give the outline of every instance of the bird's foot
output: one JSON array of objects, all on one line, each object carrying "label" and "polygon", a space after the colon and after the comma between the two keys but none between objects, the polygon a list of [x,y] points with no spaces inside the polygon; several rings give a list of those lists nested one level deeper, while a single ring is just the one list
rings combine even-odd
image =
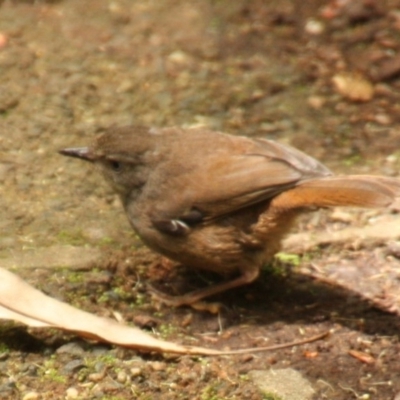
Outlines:
[{"label": "bird's foot", "polygon": [[210,302],[200,301],[198,292],[192,292],[185,295],[177,296],[172,296],[162,292],[156,289],[152,286],[148,285],[148,288],[152,296],[158,301],[168,306],[173,307],[189,306],[194,309],[198,311],[206,311],[213,314],[217,314],[220,310],[223,304],[216,302]]}]

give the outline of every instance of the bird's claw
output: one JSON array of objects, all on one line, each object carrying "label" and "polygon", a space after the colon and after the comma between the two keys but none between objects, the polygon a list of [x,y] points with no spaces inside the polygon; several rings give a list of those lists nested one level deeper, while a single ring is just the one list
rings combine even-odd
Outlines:
[{"label": "bird's claw", "polygon": [[206,311],[212,314],[218,314],[223,304],[216,302],[209,302],[199,301],[193,296],[189,293],[188,295],[176,296],[172,296],[162,292],[150,285],[148,285],[148,289],[151,294],[153,298],[165,305],[172,307],[188,306],[198,311]]}]

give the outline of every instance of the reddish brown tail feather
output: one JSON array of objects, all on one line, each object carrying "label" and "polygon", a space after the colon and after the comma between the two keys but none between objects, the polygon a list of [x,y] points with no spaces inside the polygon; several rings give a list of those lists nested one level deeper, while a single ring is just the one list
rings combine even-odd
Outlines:
[{"label": "reddish brown tail feather", "polygon": [[315,207],[353,206],[354,207],[386,207],[391,205],[396,198],[400,197],[400,179],[375,176],[361,175],[348,175],[350,176],[327,177],[315,179],[303,182],[293,189],[284,192],[273,199],[272,205],[276,207],[289,209]]}]

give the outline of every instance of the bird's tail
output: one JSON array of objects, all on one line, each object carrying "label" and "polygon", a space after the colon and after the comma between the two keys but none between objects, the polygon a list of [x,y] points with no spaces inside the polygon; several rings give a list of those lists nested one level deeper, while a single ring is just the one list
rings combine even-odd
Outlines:
[{"label": "bird's tail", "polygon": [[400,179],[386,177],[363,175],[350,175],[348,176],[323,177],[302,182],[292,189],[283,192],[272,200],[273,206],[283,209],[295,209],[321,207],[348,206],[359,207],[386,207],[391,206],[396,199],[400,198]]}]

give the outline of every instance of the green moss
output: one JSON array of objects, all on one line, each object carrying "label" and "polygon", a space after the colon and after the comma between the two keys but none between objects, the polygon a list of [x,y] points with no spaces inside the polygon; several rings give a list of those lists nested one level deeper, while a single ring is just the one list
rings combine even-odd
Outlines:
[{"label": "green moss", "polygon": [[57,368],[55,366],[55,361],[53,356],[52,358],[44,362],[43,366],[39,366],[39,375],[40,375],[42,379],[49,380],[59,383],[66,383],[67,380],[65,376],[61,375]]},{"label": "green moss", "polygon": [[114,245],[118,245],[119,244],[115,239],[108,237],[102,237],[99,241],[99,245],[104,246]]},{"label": "green moss", "polygon": [[347,167],[350,167],[361,164],[364,165],[366,164],[364,157],[363,159],[360,154],[357,154],[350,156],[343,160],[343,165]]},{"label": "green moss", "polygon": [[301,257],[299,255],[290,253],[280,252],[276,254],[275,257],[279,262],[292,265],[296,267],[300,265],[301,261]]},{"label": "green moss", "polygon": [[[116,396],[111,396],[108,395],[104,396],[98,399],[101,400],[126,400],[126,397]],[[142,399],[141,397],[140,399]]]},{"label": "green moss", "polygon": [[162,338],[167,338],[171,336],[172,334],[176,333],[177,327],[171,324],[161,324],[158,329],[158,332]]},{"label": "green moss", "polygon": [[70,283],[83,283],[85,279],[85,275],[87,275],[83,272],[72,271],[69,269],[63,269],[63,272],[66,280]]},{"label": "green moss", "polygon": [[215,383],[210,385],[209,385],[205,388],[202,390],[200,398],[202,400],[225,400],[217,394],[217,383]]},{"label": "green moss", "polygon": [[62,244],[69,245],[78,246],[82,246],[87,243],[87,241],[84,237],[81,231],[67,231],[63,230],[59,232],[58,233],[56,237],[57,241],[57,242]]},{"label": "green moss", "polygon": [[271,393],[263,393],[263,400],[281,400],[283,399],[279,396],[275,394]]}]

